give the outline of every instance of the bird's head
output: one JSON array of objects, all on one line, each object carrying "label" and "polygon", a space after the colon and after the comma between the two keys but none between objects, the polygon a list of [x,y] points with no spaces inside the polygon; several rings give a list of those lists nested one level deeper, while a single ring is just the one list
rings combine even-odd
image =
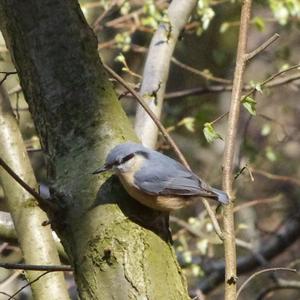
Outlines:
[{"label": "bird's head", "polygon": [[108,153],[106,160],[104,165],[93,172],[93,174],[98,174],[107,171],[111,170],[115,172],[126,172],[131,170],[135,166],[137,156],[146,156],[148,150],[140,144],[129,142],[117,145]]}]

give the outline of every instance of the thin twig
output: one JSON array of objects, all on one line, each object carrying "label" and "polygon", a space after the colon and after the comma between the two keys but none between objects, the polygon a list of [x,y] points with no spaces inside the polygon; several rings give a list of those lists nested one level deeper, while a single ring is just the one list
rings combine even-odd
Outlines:
[{"label": "thin twig", "polygon": [[104,19],[115,5],[116,5],[117,1],[117,0],[113,1],[112,1],[109,7],[102,12],[94,22],[92,28],[96,31],[99,27],[100,22]]},{"label": "thin twig", "polygon": [[0,268],[3,268],[11,270],[11,269],[16,270],[20,270],[39,271],[47,271],[49,272],[64,271],[66,272],[73,271],[72,267],[68,265],[36,265],[28,264],[10,263],[0,263]]},{"label": "thin twig", "polygon": [[228,115],[229,112],[226,112],[224,113],[218,117],[214,120],[209,123],[212,125],[217,122],[224,118],[224,117]]},{"label": "thin twig", "polygon": [[123,0],[120,4],[118,4],[118,0],[113,0],[115,1],[112,1],[109,7],[103,11],[103,12],[95,21],[93,25],[93,29],[96,31],[100,28],[100,24],[104,18],[108,16],[108,15],[113,13],[116,10],[112,10],[116,7],[119,8],[123,6],[123,5],[126,1],[127,0]]},{"label": "thin twig", "polygon": [[[262,260],[257,258],[260,257],[269,262],[274,258],[282,253],[298,239],[299,239],[300,225],[300,219],[299,212],[298,212],[285,220],[281,227],[272,232],[272,235],[263,242],[255,251],[256,255],[251,254],[239,256],[238,260],[238,265],[239,275],[252,271],[255,272],[255,269],[262,266]],[[223,258],[219,260],[213,259],[213,261],[205,266],[200,266],[206,271],[210,270],[205,277],[200,282],[198,286],[205,294],[207,294],[216,288],[223,281],[225,269],[224,259]],[[293,266],[287,266],[290,268],[296,268]],[[289,193],[286,193],[287,198]]]},{"label": "thin twig", "polygon": [[239,205],[235,206],[234,210],[234,214],[235,213],[245,208],[254,206],[264,204],[269,204],[280,201],[282,198],[282,196],[280,195],[275,195],[277,196],[267,198],[253,199],[255,200],[248,201]]},{"label": "thin twig", "polygon": [[268,47],[280,37],[281,36],[277,33],[276,33],[272,36],[266,41],[261,45],[254,50],[247,54],[246,56],[246,60],[248,61],[255,57],[257,55]]},{"label": "thin twig", "polygon": [[[293,70],[297,68],[300,68],[300,64],[298,64],[276,73],[272,75],[261,83],[259,85],[262,87],[266,86],[269,82],[273,80],[277,77],[289,71]],[[256,91],[256,90],[255,86],[254,88],[252,87],[249,92],[245,95],[242,96],[241,101],[242,101],[252,94]],[[214,121],[210,122],[212,124],[217,122],[220,120],[230,112],[226,112],[224,113],[216,119]],[[300,79],[300,75],[297,74],[297,79]],[[241,87],[241,91],[246,87]],[[273,87],[275,86],[274,84]],[[271,84],[270,85],[271,87]]]},{"label": "thin twig", "polygon": [[268,294],[271,292],[273,292],[273,295],[275,290],[280,290],[295,289],[299,290],[300,288],[298,285],[290,284],[289,284],[285,286],[283,285],[277,285],[269,287],[264,290],[257,296],[256,300],[261,300],[265,299],[266,296],[270,296]]},{"label": "thin twig", "polygon": [[108,65],[104,64],[104,68],[109,72],[109,74],[113,77],[135,97],[139,103],[145,110],[149,115],[153,121],[157,126],[166,140],[167,140],[175,152],[181,162],[186,166],[188,166],[188,164],[186,160],[174,141],[162,124],[158,119],[156,116],[148,106],[142,97],[132,88],[116,73],[111,69]]},{"label": "thin twig", "polygon": [[265,87],[269,88],[273,88],[279,86],[284,85],[291,82],[296,81],[300,79],[300,75],[299,73],[297,74],[298,73],[294,74],[293,75],[281,78],[277,78],[279,79],[273,81],[274,77],[272,80],[272,82],[269,82],[264,85]]},{"label": "thin twig", "polygon": [[[299,69],[300,68],[300,64],[297,64],[290,67],[280,71],[272,75],[263,81],[264,82],[259,83],[260,87],[262,87],[266,86],[266,84],[283,74],[290,71],[295,69]],[[254,93],[257,90],[254,86],[248,93],[242,97],[241,101],[249,96]]]},{"label": "thin twig", "polygon": [[[183,220],[171,215],[169,221],[170,219],[170,222],[174,223],[181,227],[193,236],[201,239],[205,239],[207,236],[201,232],[198,231],[193,228],[190,224]],[[250,243],[237,238],[236,239],[236,243],[237,245],[250,251],[253,253],[253,245]]]},{"label": "thin twig", "polygon": [[0,294],[7,296],[10,300],[11,299],[17,300],[17,299],[5,292],[1,291]]},{"label": "thin twig", "polygon": [[15,71],[0,71],[0,74],[3,74],[8,75],[8,76],[17,74],[17,72]]},{"label": "thin twig", "polygon": [[194,229],[193,228],[190,224],[185,221],[181,219],[171,215],[169,219],[171,223],[172,222],[175,223],[186,230],[188,232],[192,235],[196,237],[201,239],[205,238],[205,235],[198,231]]},{"label": "thin twig", "polygon": [[300,281],[298,280],[287,280],[282,278],[278,278],[274,276],[275,281],[274,279],[276,285],[269,287],[265,289],[257,296],[256,300],[263,300],[270,292],[274,292],[274,290],[285,289],[295,289],[299,290],[300,288]]},{"label": "thin twig", "polygon": [[216,233],[222,242],[224,240],[224,236],[222,231],[218,222],[215,214],[208,201],[204,198],[202,198],[202,200],[204,207],[205,207],[210,218],[213,226]]},{"label": "thin twig", "polygon": [[285,176],[273,174],[262,170],[256,169],[252,169],[251,167],[251,170],[252,172],[263,176],[269,179],[279,181],[289,182],[296,185],[300,186],[300,180],[296,178],[288,176]]},{"label": "thin twig", "polygon": [[[228,92],[232,91],[232,85],[212,85],[212,86],[192,88],[168,93],[165,95],[165,99],[174,99],[191,96],[196,95],[201,95],[211,93],[217,93]],[[264,86],[266,88],[273,88],[290,83],[296,81],[300,79],[300,74],[293,74],[293,75],[281,78],[279,78],[271,82],[266,83]],[[253,93],[253,87],[249,85],[244,85],[242,89],[244,91],[250,91],[250,89]]]},{"label": "thin twig", "polygon": [[14,297],[22,291],[22,290],[31,285],[47,274],[51,272],[49,271],[47,271],[43,273],[33,280],[29,282],[22,287],[18,290],[11,296],[10,295],[10,299],[9,297],[8,300],[13,299],[14,299]]},{"label": "thin twig", "polygon": [[49,201],[45,199],[37,192],[26,183],[9,167],[0,156],[0,166],[2,166],[5,171],[17,182],[30,194],[37,200],[39,204],[45,207],[51,208],[53,210],[57,210],[58,207],[52,202]]},{"label": "thin twig", "polygon": [[[300,64],[298,64],[293,66],[274,74],[259,84],[262,87],[267,86],[268,83],[284,73],[293,70],[297,68],[300,68]],[[245,87],[241,87],[241,91],[247,89],[245,90],[250,90],[248,93],[241,98],[241,101],[246,98],[252,94],[256,91],[256,90],[255,86],[254,88],[249,86],[243,86]],[[282,80],[276,84],[270,84],[269,87],[274,87],[285,83],[290,82],[291,78],[286,78],[288,79]],[[229,112],[226,112],[209,123],[213,124],[217,122],[222,119],[229,114]],[[233,90],[233,86],[223,86],[219,91],[224,90],[222,91],[229,90]],[[296,80],[300,79],[300,75],[296,74],[296,76],[294,76],[292,80]],[[178,97],[179,96],[174,94],[176,93],[172,93],[174,98],[174,96]],[[251,175],[252,175],[250,171],[250,175],[251,179],[253,179]],[[182,92],[180,96],[184,96]]]},{"label": "thin twig", "polygon": [[291,272],[298,273],[296,269],[287,268],[283,267],[278,267],[276,268],[270,268],[261,270],[257,272],[256,272],[249,277],[241,286],[238,291],[236,297],[237,299],[242,291],[251,280],[255,277],[263,273],[277,271],[286,271]]},{"label": "thin twig", "polygon": [[[161,123],[156,116],[148,106],[145,102],[143,98],[132,88],[116,73],[108,66],[105,64],[103,64],[104,67],[113,78],[114,78],[133,95],[149,115],[162,133],[162,134],[171,146],[184,166],[190,170],[192,170],[178,147],[163,125]],[[222,232],[215,215],[207,200],[203,197],[202,201],[210,217],[215,230],[217,234],[222,241],[223,237]]]},{"label": "thin twig", "polygon": [[4,76],[0,81],[0,87],[6,79],[11,75],[14,75],[18,73],[16,71],[6,72],[1,71],[0,74],[4,74]]},{"label": "thin twig", "polygon": [[[107,27],[118,27],[118,25],[121,27],[125,27],[121,25],[123,24],[122,23],[127,21],[131,19],[144,13],[144,9],[145,8],[141,7],[125,15],[123,15],[119,17],[107,22],[105,25]],[[163,8],[168,4],[166,0],[160,0],[156,2],[156,6]]]},{"label": "thin twig", "polygon": [[208,72],[204,71],[201,71],[195,68],[181,62],[177,59],[174,57],[172,57],[171,61],[176,65],[197,75],[202,76],[200,77],[207,79],[205,80],[213,81],[221,83],[228,85],[228,84],[231,85],[233,81],[225,79],[217,77],[216,77]]},{"label": "thin twig", "polygon": [[243,85],[243,76],[246,63],[246,56],[247,40],[251,10],[252,0],[244,0],[242,6],[240,28],[238,43],[236,64],[234,78],[230,109],[229,113],[228,124],[224,154],[223,183],[223,188],[230,198],[230,203],[224,207],[224,236],[225,262],[226,266],[225,271],[225,300],[231,300],[236,298],[236,283],[237,279],[236,272],[236,250],[235,237],[233,193],[233,185],[234,156],[235,154],[237,132],[240,112],[241,96],[241,92]]},{"label": "thin twig", "polygon": [[[289,71],[293,70],[297,68],[300,68],[300,64],[298,64],[276,73],[272,75],[261,83],[259,85],[262,87],[266,86],[268,83],[277,77]],[[245,95],[242,96],[241,101],[241,102],[249,96],[253,94],[256,90],[255,86],[254,88],[251,88],[249,92]],[[225,112],[220,116],[210,123],[213,124],[217,122],[227,115],[228,115],[229,112]],[[239,89],[242,91],[243,90],[243,86]],[[300,77],[299,75],[297,75],[297,79],[299,79]],[[251,177],[251,172],[250,175]],[[246,63],[246,60],[245,61]]]}]

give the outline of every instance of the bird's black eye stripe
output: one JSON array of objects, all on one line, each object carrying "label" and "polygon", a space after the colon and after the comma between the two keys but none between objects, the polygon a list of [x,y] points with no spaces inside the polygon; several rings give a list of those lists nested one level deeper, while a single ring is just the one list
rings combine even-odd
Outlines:
[{"label": "bird's black eye stripe", "polygon": [[120,163],[123,163],[129,160],[134,157],[134,154],[130,154],[128,155],[123,158],[122,159]]},{"label": "bird's black eye stripe", "polygon": [[135,153],[143,156],[146,158],[149,158],[149,154],[147,152],[143,151],[138,151]]}]

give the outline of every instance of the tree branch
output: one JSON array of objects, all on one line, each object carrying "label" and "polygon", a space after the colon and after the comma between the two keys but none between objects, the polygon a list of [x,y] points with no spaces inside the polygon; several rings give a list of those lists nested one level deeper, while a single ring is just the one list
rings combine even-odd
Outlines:
[{"label": "tree branch", "polygon": [[199,70],[181,62],[177,59],[175,57],[171,57],[173,58],[171,59],[174,64],[182,68],[183,69],[187,70],[209,81],[212,81],[225,84],[226,85],[231,85],[232,83],[232,81],[230,80],[217,77],[214,76],[207,72]]},{"label": "tree branch", "polygon": [[[202,87],[198,87],[179,91],[171,92],[170,92],[165,95],[165,99],[171,100],[179,98],[191,96],[196,95],[201,95],[211,93],[217,93],[228,92],[232,91],[232,85],[210,85],[212,86]],[[296,73],[290,76],[288,76],[274,80],[274,78],[272,81],[265,84],[264,87],[269,88],[273,88],[287,84],[296,81],[300,79],[300,75]],[[253,93],[253,87],[249,85],[244,85],[242,89],[244,91],[252,91]]]},{"label": "tree branch", "polygon": [[276,285],[274,285],[265,289],[261,292],[259,294],[256,299],[257,300],[262,300],[271,292],[282,289],[295,289],[299,290],[300,288],[300,282],[295,280],[291,281],[292,280],[277,279],[276,281]]},{"label": "tree branch", "polygon": [[3,268],[11,270],[11,269],[16,270],[26,270],[35,271],[39,271],[58,272],[56,271],[68,272],[73,271],[72,267],[68,265],[34,265],[28,264],[8,263],[0,263],[0,268]]},{"label": "tree branch", "polygon": [[[8,212],[0,211],[0,239],[11,242],[12,243],[17,244],[17,234],[11,216]],[[66,262],[68,262],[68,257],[59,239],[54,231],[52,231],[53,238],[55,242],[57,250],[61,259]]]},{"label": "tree branch", "polygon": [[278,175],[267,172],[262,170],[256,169],[251,168],[252,173],[257,174],[258,174],[272,180],[279,181],[288,182],[294,184],[298,186],[300,186],[300,180],[296,178],[289,176]]},{"label": "tree branch", "polygon": [[243,84],[243,77],[246,61],[246,52],[247,42],[252,0],[246,0],[242,2],[241,18],[239,37],[237,51],[237,55],[233,86],[228,122],[228,126],[225,145],[224,155],[223,184],[223,188],[230,198],[230,203],[224,207],[224,228],[223,232],[224,236],[225,261],[226,265],[225,274],[225,299],[228,300],[236,299],[236,283],[237,279],[236,270],[236,248],[235,241],[234,210],[234,203],[233,186],[232,188],[233,180],[234,158],[239,117],[241,100],[241,92]]},{"label": "tree branch", "polygon": [[16,71],[6,72],[1,71],[0,74],[4,74],[4,76],[0,81],[0,87],[6,79],[11,75],[14,75],[18,73]]},{"label": "tree branch", "polygon": [[[262,265],[262,260],[257,257],[262,257],[266,261],[270,261],[275,257],[279,255],[290,246],[299,238],[300,234],[300,220],[299,213],[287,219],[281,227],[270,237],[264,240],[260,244],[261,246],[257,249],[255,249],[255,253],[248,255],[239,257],[237,261],[237,268],[240,275],[251,271]],[[203,280],[201,280],[198,287],[206,294],[216,288],[216,286],[222,282],[225,270],[225,265],[223,259],[217,261],[215,260],[208,263],[202,266],[206,274]]]},{"label": "tree branch", "polygon": [[[272,75],[260,83],[258,84],[262,87],[265,87],[268,83],[272,81],[276,78],[287,72],[300,68],[300,64],[297,64],[282,70]],[[255,86],[254,88],[251,88],[249,92],[245,95],[243,96],[243,100],[244,99],[252,94],[256,91],[256,90]],[[299,77],[299,74],[298,75]]]},{"label": "tree branch", "polygon": [[[58,264],[60,263],[54,240],[49,226],[42,226],[42,223],[48,220],[47,215],[37,205],[33,195],[40,197],[30,186],[36,187],[37,183],[17,123],[10,105],[10,101],[6,92],[2,86],[0,89],[0,122],[1,126],[0,135],[0,160],[2,168],[0,168],[0,177],[2,185],[7,201],[10,212],[12,216],[21,248],[24,255],[25,262],[29,264],[37,264],[41,265],[48,264]],[[36,298],[43,300],[49,299],[53,293],[60,295],[60,299],[69,299],[63,275],[62,274],[54,273],[46,276],[33,286],[33,293]],[[19,173],[18,177],[3,160],[4,159]],[[28,270],[27,275],[29,280],[33,280],[34,274]],[[22,184],[22,187],[16,184],[15,180]],[[26,179],[27,184],[23,184]],[[25,186],[27,187],[24,191]]]},{"label": "tree branch", "polygon": [[45,209],[46,208],[51,208],[52,210],[56,210],[59,208],[54,203],[47,200],[40,196],[40,194],[38,193],[26,183],[9,167],[4,160],[0,157],[0,165],[12,178],[30,194],[36,199],[41,207]]},{"label": "tree branch", "polygon": [[268,47],[280,37],[281,36],[277,33],[276,33],[272,36],[266,41],[261,45],[254,50],[247,54],[246,55],[246,60],[248,61],[255,57],[257,55]]},{"label": "tree branch", "polygon": [[[149,49],[143,74],[143,80],[140,91],[140,94],[159,120],[160,119],[165,91],[172,55],[179,36],[187,22],[197,2],[196,0],[188,0],[184,1],[180,0],[175,0],[170,3],[167,13],[168,21],[169,22],[160,24],[160,25],[153,37]],[[158,130],[152,120],[142,107],[138,105],[135,122],[135,130],[141,142],[151,148],[155,147],[157,140]]]},{"label": "tree branch", "polygon": [[47,272],[42,273],[35,278],[33,279],[23,286],[12,295],[8,298],[8,300],[12,299],[16,299],[14,297],[17,295],[23,290],[27,287],[32,285],[34,283],[40,280],[41,278],[50,273],[50,271],[45,271]]},{"label": "tree branch", "polygon": [[281,267],[277,267],[275,268],[271,268],[265,269],[258,271],[253,274],[248,278],[245,281],[240,287],[237,293],[237,297],[236,295],[237,299],[244,288],[245,290],[246,285],[250,283],[250,281],[254,279],[255,277],[260,275],[264,273],[278,271],[285,271],[297,273],[297,270],[295,269]]},{"label": "tree branch", "polygon": [[150,117],[157,127],[161,132],[164,137],[168,142],[169,143],[181,162],[186,166],[188,166],[188,164],[186,160],[178,147],[172,138],[154,113],[145,101],[138,93],[115,72],[108,66],[104,63],[104,67],[113,78],[114,78],[130,92],[136,99]]}]

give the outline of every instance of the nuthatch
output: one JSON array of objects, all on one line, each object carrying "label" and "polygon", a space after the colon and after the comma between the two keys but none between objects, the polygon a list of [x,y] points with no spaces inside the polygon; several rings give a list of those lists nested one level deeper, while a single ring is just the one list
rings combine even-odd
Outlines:
[{"label": "nuthatch", "polygon": [[211,187],[200,179],[200,178],[177,161],[172,159],[167,156],[136,143],[128,142],[123,144],[119,144],[110,151],[106,159],[105,165],[92,173],[95,174],[101,173],[109,170],[113,170],[130,196],[144,205],[160,211],[172,211],[183,207],[191,203],[194,199],[202,197],[217,200],[223,204],[227,204],[229,200],[227,194],[220,190]]}]

